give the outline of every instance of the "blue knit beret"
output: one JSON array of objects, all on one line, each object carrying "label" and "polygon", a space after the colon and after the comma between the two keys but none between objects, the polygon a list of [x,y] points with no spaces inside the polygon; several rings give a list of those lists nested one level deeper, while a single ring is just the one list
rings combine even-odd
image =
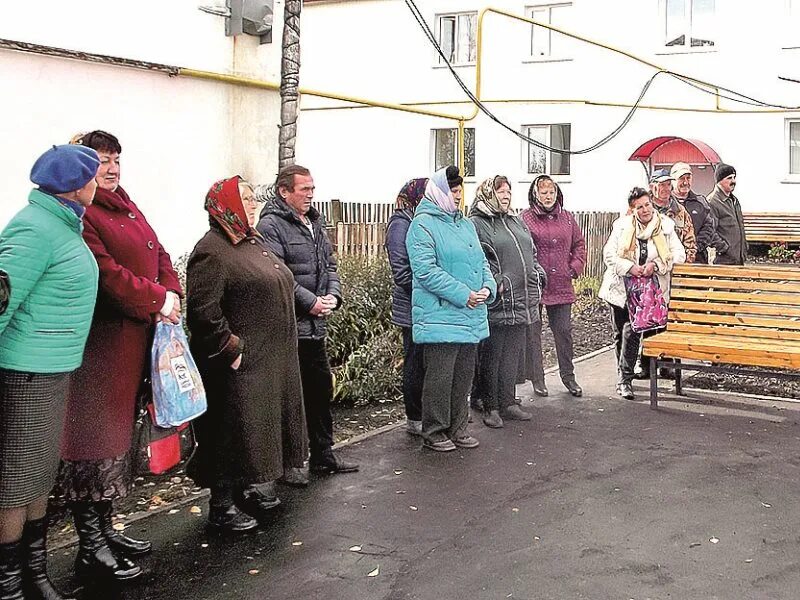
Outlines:
[{"label": "blue knit beret", "polygon": [[88,183],[96,175],[100,162],[96,151],[83,145],[64,145],[54,146],[39,157],[33,165],[30,176],[31,181],[44,191],[54,194],[59,194],[78,190]]}]

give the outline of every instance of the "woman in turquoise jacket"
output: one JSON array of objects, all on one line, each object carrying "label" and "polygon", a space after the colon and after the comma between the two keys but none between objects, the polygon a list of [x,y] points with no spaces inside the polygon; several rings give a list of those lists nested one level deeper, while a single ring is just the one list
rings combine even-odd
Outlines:
[{"label": "woman in turquoise jacket", "polygon": [[4,600],[42,599],[55,600],[62,598],[48,580],[46,569],[46,512],[48,495],[55,482],[70,374],[81,364],[96,299],[98,284],[98,265],[82,238],[82,215],[92,202],[97,185],[94,179],[100,162],[95,151],[81,146],[54,146],[37,160],[31,172],[31,181],[39,186],[30,193],[28,204],[13,217],[0,235],[0,272],[6,273],[7,306],[0,316],[0,597]]},{"label": "woman in turquoise jacket", "polygon": [[436,171],[427,184],[424,198],[417,208],[406,238],[406,243],[413,276],[412,297],[412,329],[414,342],[423,346],[425,370],[422,398],[422,432],[425,447],[437,451],[453,451],[456,447],[475,448],[480,443],[467,432],[468,413],[467,398],[473,378],[477,344],[489,335],[486,303],[492,301],[496,292],[496,285],[483,252],[474,226],[457,207],[446,178],[446,170]]}]

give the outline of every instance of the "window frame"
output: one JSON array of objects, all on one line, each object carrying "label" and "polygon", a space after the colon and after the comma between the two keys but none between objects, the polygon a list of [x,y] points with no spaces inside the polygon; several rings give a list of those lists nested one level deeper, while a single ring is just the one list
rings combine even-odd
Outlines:
[{"label": "window frame", "polygon": [[[691,46],[692,32],[692,11],[693,3],[698,0],[684,0],[689,16],[685,16],[686,24],[683,33],[684,39],[684,43],[680,45],[666,45],[670,40],[667,39],[668,33],[668,15],[667,10],[668,0],[659,0],[660,7],[659,20],[661,30],[659,35],[661,40],[656,53],[660,54],[710,53],[718,51],[719,45],[719,31],[716,25],[710,40],[712,45]],[[718,11],[717,0],[713,0],[714,4],[713,15],[716,16]]]},{"label": "window frame", "polygon": [[[431,171],[434,172],[451,164],[459,165],[458,146],[458,128],[438,127],[440,128],[432,128],[430,140],[431,148],[430,154],[431,160]],[[475,177],[476,165],[476,147],[477,143],[476,128],[465,128],[465,152],[467,156],[465,156],[465,170],[464,179],[470,179]],[[453,149],[452,153],[454,158],[454,162],[447,165],[437,165],[437,131],[450,131],[454,132]],[[467,131],[472,131],[473,144],[472,145],[472,161],[473,171],[471,174],[468,169],[469,162],[468,157],[466,140],[467,136]]]},{"label": "window frame", "polygon": [[[522,157],[523,171],[526,176],[537,176],[543,174],[551,175],[555,178],[568,178],[572,176],[572,164],[571,155],[566,155],[570,158],[568,168],[566,173],[552,173],[553,154],[559,154],[549,151],[545,151],[545,173],[534,173],[530,171],[530,158],[529,158],[531,146],[527,141],[522,140]],[[552,147],[552,128],[557,126],[568,127],[570,141],[568,149],[571,149],[572,143],[572,123],[566,122],[558,123],[531,123],[522,125],[521,130],[524,135],[530,137],[530,129],[534,128],[545,129],[545,140],[543,143]]]},{"label": "window frame", "polygon": [[[449,62],[454,67],[464,67],[475,66],[477,61],[477,27],[478,11],[454,11],[456,12],[439,13],[435,15],[435,34],[438,45],[444,50],[442,39],[442,21],[446,18],[454,18],[454,36],[453,55],[455,60]],[[474,17],[475,27],[473,34],[474,36],[475,56],[474,60],[463,62],[458,62],[459,47],[458,45],[460,34],[459,16],[469,16]],[[447,66],[441,56],[436,53],[434,68],[446,68]],[[469,49],[467,49],[467,55],[469,59]]]},{"label": "window frame", "polygon": [[[792,172],[792,138],[791,134],[792,124],[796,125],[797,131],[797,148],[796,152],[800,155],[800,117],[791,117],[785,119],[785,133],[786,169],[786,180],[790,182],[800,183],[800,165],[796,172]],[[800,156],[798,160],[800,163]]]},{"label": "window frame", "polygon": [[[526,62],[552,62],[573,60],[572,53],[556,54],[553,53],[552,41],[553,31],[539,28],[549,34],[547,45],[547,54],[543,55],[534,54],[534,33],[538,27],[531,25],[528,48]],[[553,24],[552,13],[552,8],[573,8],[572,0],[560,2],[556,1],[537,4],[533,4],[525,6],[525,14],[529,19],[537,20],[534,14],[536,10],[548,9],[547,20],[547,24],[557,26]]]}]

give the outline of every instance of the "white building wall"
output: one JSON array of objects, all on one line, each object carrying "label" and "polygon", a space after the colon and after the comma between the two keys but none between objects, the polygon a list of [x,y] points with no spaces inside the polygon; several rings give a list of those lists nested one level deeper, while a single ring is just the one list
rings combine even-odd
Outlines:
[{"label": "white building wall", "polygon": [[[190,250],[209,225],[202,201],[214,180],[238,174],[258,183],[273,180],[277,169],[277,125],[279,121],[279,96],[274,92],[79,61],[28,54],[0,49],[0,78],[4,89],[0,97],[0,170],[4,182],[3,201],[0,205],[0,227],[25,204],[31,184],[27,178],[35,158],[50,145],[65,143],[77,132],[103,128],[118,136],[123,147],[121,183],[143,211],[173,259]],[[276,82],[279,77],[280,33],[276,43],[260,46],[252,36],[225,37],[223,18],[200,12],[194,0],[120,2],[41,0],[35,3],[5,3],[0,21],[0,38],[216,72],[235,73]],[[282,3],[275,8],[282,15]]]},{"label": "white building wall", "polygon": [[[800,29],[787,25],[785,0],[766,0],[755,11],[734,0],[716,0],[718,29],[713,50],[672,52],[663,47],[663,0],[573,0],[572,21],[567,28],[597,41],[625,50],[670,70],[722,85],[774,103],[800,106],[800,85],[778,81],[778,75],[800,78]],[[570,207],[577,210],[615,210],[623,208],[629,188],[646,183],[644,168],[626,160],[640,144],[659,135],[673,135],[704,140],[739,171],[737,193],[746,211],[798,210],[798,181],[788,176],[788,144],[785,138],[785,118],[800,118],[800,113],[727,114],[640,109],[618,137],[594,153],[572,156],[570,176],[558,176]],[[485,18],[482,99],[539,100],[535,103],[487,103],[496,116],[517,129],[526,124],[572,123],[572,150],[590,146],[613,130],[627,114],[628,108],[549,102],[559,100],[631,104],[655,70],[614,52],[574,41],[571,61],[531,61],[529,25],[489,13]],[[303,58],[302,85],[398,103],[465,99],[448,70],[437,66],[434,51],[402,0],[348,0],[306,4],[302,18]],[[429,175],[433,165],[431,128],[457,126],[445,120],[372,108],[320,111],[311,109],[331,104],[305,96],[299,130],[299,161],[313,170],[319,197],[356,201],[393,201],[401,185],[409,178]],[[480,180],[501,172],[513,181],[514,205],[525,206],[532,176],[525,172],[523,142],[482,115],[466,125],[476,128],[476,177],[466,180],[468,202]],[[716,99],[661,74],[644,97],[643,105],[714,109]],[[437,14],[483,9],[487,5],[476,0],[440,0],[435,3],[416,1],[432,27]],[[515,14],[524,14],[525,7],[545,2],[497,0],[489,4]],[[432,106],[441,112],[471,114],[468,103]],[[474,89],[475,66],[456,68],[468,85]],[[722,99],[723,108],[749,109]]]}]

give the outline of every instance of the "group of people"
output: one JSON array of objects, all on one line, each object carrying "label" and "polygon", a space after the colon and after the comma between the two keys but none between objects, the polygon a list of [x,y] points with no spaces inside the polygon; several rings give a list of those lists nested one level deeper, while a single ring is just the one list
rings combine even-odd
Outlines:
[{"label": "group of people", "polygon": [[251,530],[280,503],[275,485],[308,486],[307,461],[311,472],[326,474],[354,472],[360,468],[333,453],[332,378],[325,349],[325,319],[342,304],[342,294],[335,260],[318,212],[311,205],[315,186],[309,170],[295,165],[278,174],[273,194],[262,210],[251,185],[238,176],[215,182],[204,199],[210,228],[191,253],[186,272],[186,297],[170,259],[147,220],[120,184],[120,141],[112,134],[98,130],[75,136],[69,144],[54,146],[36,160],[29,178],[35,184],[27,203],[0,233],[0,600],[63,600],[46,575],[47,499],[55,483],[69,504],[79,539],[75,572],[88,581],[128,581],[142,574],[134,559],[151,551],[151,542],[132,538],[113,528],[113,501],[128,495],[132,482],[131,449],[137,398],[147,377],[154,324],[163,320],[179,325],[184,298],[191,346],[207,392],[208,411],[195,421],[198,448],[187,470],[199,485],[212,489],[208,526],[218,532]]},{"label": "group of people", "polygon": [[[658,330],[637,332],[632,328],[625,282],[627,276],[655,276],[666,301],[669,297],[671,272],[675,264],[684,262],[706,264],[710,262],[709,249],[715,249],[714,264],[741,265],[745,263],[747,248],[741,206],[733,192],[736,186],[736,169],[722,162],[715,169],[715,187],[708,199],[692,190],[693,177],[690,165],[679,161],[670,168],[653,171],[650,180],[650,190],[635,186],[628,194],[628,212],[615,222],[603,252],[606,269],[598,296],[610,305],[618,372],[617,393],[625,399],[635,399],[632,383],[633,379],[650,379],[649,363],[641,360],[641,337],[655,334]],[[641,369],[636,369],[637,361],[641,363]]]},{"label": "group of people", "polygon": [[511,209],[511,185],[507,177],[499,174],[480,183],[466,217],[458,207],[463,195],[463,179],[455,166],[437,171],[432,177],[409,180],[399,191],[396,210],[388,223],[386,245],[394,281],[391,321],[402,329],[404,351],[403,392],[409,434],[422,436],[424,448],[441,452],[478,447],[479,441],[468,432],[469,404],[483,411],[482,421],[488,428],[502,428],[505,420],[531,420],[531,414],[516,404],[515,385],[531,379],[535,394],[546,397],[541,338],[543,306],[546,310],[557,350],[561,379],[571,396],[583,395],[574,375],[570,308],[575,299],[572,281],[582,273],[586,258],[585,240],[572,214],[563,207],[563,195],[557,183],[545,174],[536,178],[529,188],[529,208],[518,217]]}]

